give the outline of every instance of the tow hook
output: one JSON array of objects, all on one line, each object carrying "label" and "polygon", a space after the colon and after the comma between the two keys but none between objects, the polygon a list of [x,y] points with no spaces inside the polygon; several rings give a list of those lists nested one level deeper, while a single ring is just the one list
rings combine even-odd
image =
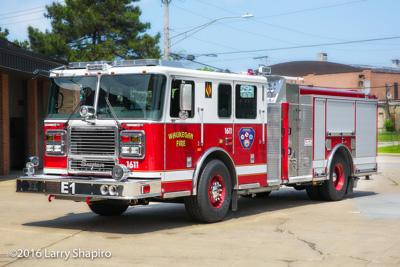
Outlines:
[{"label": "tow hook", "polygon": [[90,202],[91,197],[88,197],[86,200],[86,202],[89,206],[93,204],[93,202]]},{"label": "tow hook", "polygon": [[48,200],[48,202],[51,202],[52,200],[50,199],[55,197],[55,195],[49,195]]}]

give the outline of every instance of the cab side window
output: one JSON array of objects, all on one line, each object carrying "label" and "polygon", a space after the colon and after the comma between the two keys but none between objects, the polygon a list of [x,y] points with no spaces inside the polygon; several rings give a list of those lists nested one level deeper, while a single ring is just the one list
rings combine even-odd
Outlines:
[{"label": "cab side window", "polygon": [[255,119],[257,115],[257,87],[255,86],[249,85],[245,85],[237,84],[235,90],[236,88],[236,118],[243,119]]},{"label": "cab side window", "polygon": [[195,83],[192,81],[173,80],[171,86],[170,103],[170,117],[175,118],[179,117],[180,107],[180,87],[182,83],[189,84],[193,85],[192,86],[192,110],[187,112],[189,112],[189,118],[193,118],[194,116],[194,95],[195,89],[194,91]]},{"label": "cab side window", "polygon": [[218,117],[221,118],[230,118],[232,113],[232,89],[231,85],[227,84],[220,84],[218,88]]}]

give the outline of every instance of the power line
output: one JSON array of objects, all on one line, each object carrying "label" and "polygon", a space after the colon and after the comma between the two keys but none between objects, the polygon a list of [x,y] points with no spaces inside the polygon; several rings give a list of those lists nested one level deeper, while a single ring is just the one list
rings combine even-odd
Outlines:
[{"label": "power line", "polygon": [[197,0],[200,2],[201,2],[210,6],[212,6],[216,8],[227,12],[233,15],[239,15],[226,9],[220,7],[213,4],[211,4],[201,0]]},{"label": "power line", "polygon": [[[289,42],[276,38],[259,34],[250,32],[245,30],[239,29],[223,23],[214,23],[216,24],[220,24],[227,27],[234,29],[238,31],[253,35],[260,37],[266,38],[281,42],[290,44],[297,45],[296,43]],[[184,11],[188,12],[207,19],[211,19],[202,15],[187,9],[171,4],[173,6]],[[192,36],[189,36],[189,38],[192,38],[198,40],[200,40]],[[221,45],[214,43],[216,45],[221,46],[223,45]],[[255,56],[259,56],[260,55],[254,54]],[[234,49],[237,50],[239,49]],[[204,41],[203,39],[202,41]]]},{"label": "power line", "polygon": [[396,37],[376,38],[372,39],[368,39],[353,41],[348,41],[332,43],[318,44],[308,45],[294,46],[290,47],[274,48],[265,49],[247,50],[237,51],[231,52],[213,53],[211,54],[222,55],[230,54],[245,53],[249,53],[260,52],[269,51],[286,50],[291,49],[308,48],[315,47],[328,46],[339,45],[350,44],[367,42],[380,41],[385,40],[400,39],[400,36],[394,36]]},{"label": "power line", "polygon": [[[278,28],[283,29],[301,34],[305,35],[324,39],[328,39],[340,41],[348,41],[341,39],[333,38],[311,34],[281,26],[268,23],[259,20],[263,18],[264,18],[280,16],[290,14],[298,13],[316,10],[330,8],[345,5],[367,1],[365,0],[358,0],[360,1],[356,1],[345,3],[333,5],[325,6],[314,8],[295,11],[287,13],[283,13],[265,17],[257,17],[251,20],[253,21],[262,24]],[[206,2],[201,0],[197,0],[200,2],[227,12],[231,14],[235,14],[235,13],[228,10]]]},{"label": "power line", "polygon": [[[41,10],[33,12],[29,11],[24,11],[26,12],[18,15],[18,16],[33,15],[31,14],[47,11],[44,9]],[[0,20],[8,19],[13,18],[15,18],[15,15],[13,16],[0,18]]]},{"label": "power line", "polygon": [[[206,40],[194,37],[191,37],[191,38],[202,42],[211,44],[213,45],[222,47],[234,50],[241,51],[238,49],[234,48],[224,45],[216,43]],[[173,29],[172,31],[174,31]]]},{"label": "power line", "polygon": [[[270,39],[281,42],[285,43],[292,44],[296,45],[296,43],[288,42],[287,41],[276,38],[273,37],[260,34],[251,32],[249,31],[240,29],[229,25],[225,23],[214,23],[217,24],[223,25],[226,27],[230,27],[228,28],[234,29],[238,31],[264,38]],[[211,19],[202,15],[187,9],[171,4],[173,6],[179,9],[186,11],[186,12],[194,14],[207,19]],[[251,20],[253,19],[248,19]]]},{"label": "power line", "polygon": [[[207,19],[209,20],[211,19],[202,15],[186,9],[180,7],[173,4],[170,4],[173,6],[177,8],[185,11],[196,15]],[[208,41],[191,36],[190,37],[190,38],[194,38],[193,39],[208,43],[218,46],[224,47],[228,47],[224,45],[223,45]],[[233,48],[229,48],[231,49],[239,51],[240,50]],[[171,29],[169,29],[172,31],[175,31]],[[226,26],[228,25],[222,24]],[[217,24],[219,24],[218,22]]]},{"label": "power line", "polygon": [[[46,11],[44,8],[47,6],[39,6],[41,7],[36,7],[28,9],[6,13],[0,14],[0,17],[14,14],[17,14],[17,15],[10,17],[0,18],[0,20],[14,18],[17,16],[23,16],[41,12]],[[41,19],[47,19],[44,17],[39,18],[29,19],[25,20],[12,22],[6,23],[1,23],[2,27],[4,25],[11,25],[21,23],[38,20]],[[65,2],[65,0],[61,0],[63,1],[55,1],[60,4],[66,3]],[[43,9],[38,11],[32,12],[32,10],[36,10],[37,9]],[[24,13],[22,14],[18,14],[19,13]]]},{"label": "power line", "polygon": [[[29,11],[31,13],[28,13],[28,14],[40,12],[40,11],[31,12],[33,11],[31,10],[42,9],[46,7],[47,6],[39,6],[41,7],[36,7],[22,10],[16,11],[0,14],[0,17],[3,16],[14,14],[21,13]],[[66,2],[64,1],[66,0],[61,0],[63,1],[56,1],[56,2],[61,4]]]},{"label": "power line", "polygon": [[[40,7],[32,8],[24,10],[23,10],[12,12],[0,14],[0,16],[3,16],[15,14],[25,12],[32,12],[32,10],[38,9],[42,9],[46,6],[42,6]],[[35,13],[34,11],[33,13]]]},{"label": "power line", "polygon": [[368,1],[366,0],[360,0],[356,1],[350,2],[338,4],[325,6],[313,8],[301,10],[296,11],[288,12],[272,15],[256,18],[258,19],[275,17],[280,16],[293,14],[305,12],[317,10],[330,8],[340,6],[352,4],[362,2]]},{"label": "power line", "polygon": [[31,19],[27,20],[14,22],[8,23],[3,23],[0,25],[9,25],[21,23],[26,22],[37,20],[42,19],[48,19],[44,17],[42,17],[40,18]]}]

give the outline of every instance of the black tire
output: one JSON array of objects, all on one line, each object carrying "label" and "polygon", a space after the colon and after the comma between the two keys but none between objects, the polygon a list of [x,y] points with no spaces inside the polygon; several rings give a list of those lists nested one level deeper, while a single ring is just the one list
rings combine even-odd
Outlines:
[{"label": "black tire", "polygon": [[330,171],[329,180],[325,181],[320,187],[320,191],[322,196],[325,200],[332,201],[337,201],[343,199],[344,195],[345,195],[348,184],[349,169],[345,160],[342,155],[336,154],[333,159],[331,164]]},{"label": "black tire", "polygon": [[320,186],[316,186],[310,185],[305,187],[306,191],[306,192],[308,196],[311,200],[317,200],[315,201],[323,200],[322,194],[321,194],[320,190]]},{"label": "black tire", "polygon": [[101,216],[116,216],[120,215],[126,211],[129,206],[130,205],[125,204],[112,202],[106,200],[104,201],[95,201],[90,205],[88,205],[91,210],[95,213]]},{"label": "black tire", "polygon": [[185,209],[189,216],[195,221],[209,223],[220,221],[225,217],[229,209],[232,195],[232,185],[229,171],[223,162],[219,160],[214,159],[205,162],[204,167],[200,175],[197,191],[197,195],[188,197],[185,198]]}]

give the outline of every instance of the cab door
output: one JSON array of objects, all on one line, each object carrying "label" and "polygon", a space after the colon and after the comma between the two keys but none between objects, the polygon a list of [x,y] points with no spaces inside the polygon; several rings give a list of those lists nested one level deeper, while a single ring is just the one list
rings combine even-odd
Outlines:
[{"label": "cab door", "polygon": [[218,125],[215,130],[218,132],[217,136],[219,139],[218,141],[220,146],[228,152],[233,159],[234,151],[234,139],[233,135],[234,131],[233,118],[234,117],[233,112],[233,87],[231,83],[219,83],[217,90],[217,117]]},{"label": "cab door", "polygon": [[262,99],[263,93],[263,86],[258,84],[253,84],[245,82],[236,82],[234,85],[235,108],[234,113],[234,151],[235,149],[234,159],[238,177],[239,189],[251,188],[255,188],[267,185],[266,154],[265,129],[266,112],[265,105]]},{"label": "cab door", "polygon": [[[162,181],[162,187],[163,193],[173,194],[177,192],[191,192],[192,188],[192,179],[195,166],[199,156],[200,131],[199,116],[198,111],[195,107],[196,101],[195,95],[197,84],[194,79],[173,79],[170,84],[170,89],[167,94],[169,98],[169,107],[167,121],[165,125],[165,175]],[[191,110],[187,110],[187,119],[180,118],[180,90],[182,90],[182,85],[188,85],[192,91],[192,101]]]}]

